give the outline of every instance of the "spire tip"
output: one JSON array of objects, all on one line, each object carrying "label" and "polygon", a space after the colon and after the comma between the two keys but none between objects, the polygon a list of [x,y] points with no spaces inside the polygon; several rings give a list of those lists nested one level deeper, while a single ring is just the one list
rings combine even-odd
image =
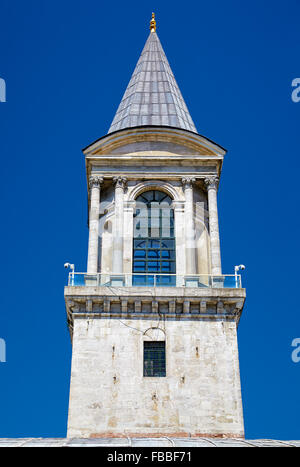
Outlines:
[{"label": "spire tip", "polygon": [[155,14],[156,13],[152,12],[152,18],[150,22],[150,31],[152,32],[156,32],[156,25]]}]

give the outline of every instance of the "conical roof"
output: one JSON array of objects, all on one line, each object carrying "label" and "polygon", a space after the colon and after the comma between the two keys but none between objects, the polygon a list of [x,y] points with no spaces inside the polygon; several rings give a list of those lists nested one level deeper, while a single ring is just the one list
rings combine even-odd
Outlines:
[{"label": "conical roof", "polygon": [[195,132],[197,131],[188,110],[171,69],[156,32],[152,29],[151,31],[124,95],[108,132],[108,133],[127,128],[146,125],[167,126],[175,127]]}]

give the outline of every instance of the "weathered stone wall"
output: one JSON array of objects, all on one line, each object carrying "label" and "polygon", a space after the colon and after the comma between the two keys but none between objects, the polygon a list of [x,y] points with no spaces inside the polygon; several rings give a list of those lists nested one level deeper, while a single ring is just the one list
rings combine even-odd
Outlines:
[{"label": "weathered stone wall", "polygon": [[[243,422],[236,329],[236,321],[213,317],[209,319],[166,319],[154,313],[152,319],[105,318],[74,317],[72,370],[70,394],[68,429],[68,437],[78,437],[130,435],[144,436],[161,434],[177,436],[214,436],[243,437]],[[143,377],[143,341],[150,338],[145,333],[148,328],[161,328],[159,340],[164,336],[166,341],[166,360],[167,376],[159,378]]]}]

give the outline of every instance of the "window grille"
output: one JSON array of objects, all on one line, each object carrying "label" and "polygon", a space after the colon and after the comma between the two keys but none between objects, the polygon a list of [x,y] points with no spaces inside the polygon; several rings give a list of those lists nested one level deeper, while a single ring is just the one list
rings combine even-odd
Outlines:
[{"label": "window grille", "polygon": [[166,364],[165,345],[165,341],[144,341],[144,377],[166,377]]},{"label": "window grille", "polygon": [[160,191],[153,190],[142,193],[136,200],[137,206],[134,216],[134,230],[133,251],[133,272],[137,273],[158,274],[176,274],[176,268],[175,246],[174,223],[174,211],[171,205],[173,200],[165,193]]}]

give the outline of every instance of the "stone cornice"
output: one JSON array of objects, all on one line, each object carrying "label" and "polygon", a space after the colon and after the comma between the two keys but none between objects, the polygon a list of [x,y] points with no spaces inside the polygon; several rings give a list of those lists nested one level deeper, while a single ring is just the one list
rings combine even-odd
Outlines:
[{"label": "stone cornice", "polygon": [[208,156],[204,154],[169,154],[165,155],[152,153],[150,150],[147,154],[146,150],[144,153],[137,154],[133,153],[123,154],[90,154],[86,156],[86,160],[90,160],[95,162],[100,161],[121,161],[119,160],[130,161],[135,160],[152,161],[154,160],[166,162],[166,156],[169,160],[176,161],[184,161],[188,162],[193,161],[207,161],[208,163],[212,163],[212,161],[217,161],[225,159],[222,155],[217,154],[212,156]]},{"label": "stone cornice", "polygon": [[152,295],[147,294],[145,288],[129,288],[107,287],[65,287],[65,299],[69,325],[71,331],[74,318],[99,318],[116,319],[120,318],[139,319],[153,319],[157,316],[164,315],[164,319],[193,320],[205,319],[214,320],[232,320],[238,324],[245,301],[245,289],[226,289],[226,292],[220,289],[206,290],[206,294],[199,290],[190,288],[188,292],[174,287],[175,295],[169,293],[165,294],[163,288],[155,288]]}]

